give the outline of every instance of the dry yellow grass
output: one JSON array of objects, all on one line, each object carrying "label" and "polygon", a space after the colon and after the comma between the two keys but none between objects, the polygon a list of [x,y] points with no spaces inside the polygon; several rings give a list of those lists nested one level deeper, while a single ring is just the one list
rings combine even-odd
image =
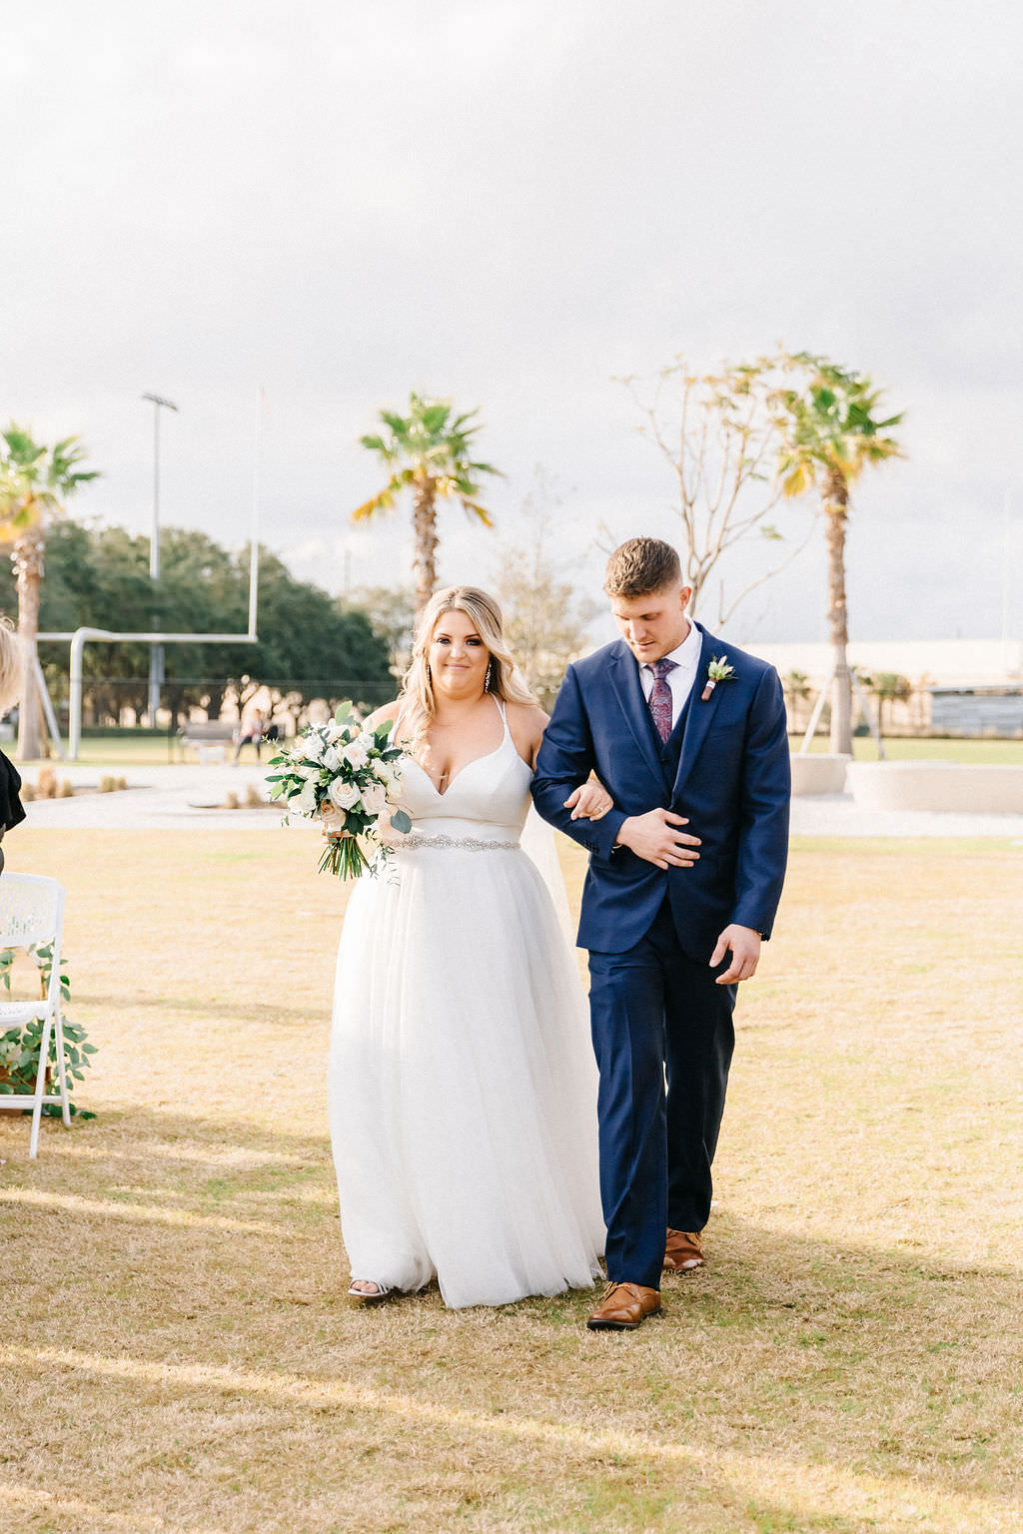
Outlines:
[{"label": "dry yellow grass", "polygon": [[78,1534],[141,1530],[501,1534],[688,1530],[698,1534],[1020,1530],[1023,1316],[1020,1103],[1023,849],[998,844],[807,842],[797,847],[780,930],[743,1001],[706,1271],[666,1284],[666,1315],[631,1336],[586,1333],[587,1293],[492,1310],[446,1313],[434,1291],[368,1311],[347,1302],[322,1092],[334,955],[345,892],[313,874],[314,844],[306,834],[19,832],[5,844],[12,867],[56,874],[68,885],[72,1008],[102,1049],[80,1097],[97,1121],[44,1127],[39,1162],[27,1161],[28,1121],[0,1116],[0,1231],[5,1325],[0,1343],[0,1528]]}]

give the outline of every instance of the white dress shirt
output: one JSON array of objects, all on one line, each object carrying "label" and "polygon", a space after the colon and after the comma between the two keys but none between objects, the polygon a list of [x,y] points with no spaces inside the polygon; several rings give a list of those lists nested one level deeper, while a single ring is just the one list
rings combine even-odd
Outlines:
[{"label": "white dress shirt", "polygon": [[[675,662],[674,668],[667,673],[666,679],[672,695],[672,726],[676,723],[696,680],[702,647],[702,634],[695,624],[690,623],[689,632],[681,645],[662,658]],[[648,663],[639,664],[639,674],[644,696],[648,702],[654,686],[654,672]]]}]

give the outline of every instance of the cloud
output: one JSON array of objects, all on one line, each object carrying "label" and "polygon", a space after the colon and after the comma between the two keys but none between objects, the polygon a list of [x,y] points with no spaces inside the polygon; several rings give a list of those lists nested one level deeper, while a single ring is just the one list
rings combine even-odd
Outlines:
[{"label": "cloud", "polygon": [[[239,543],[247,536],[258,388],[270,397],[261,480],[265,537],[299,567],[330,583],[369,580],[406,557],[403,511],[366,546],[351,543],[345,515],[376,486],[377,468],[355,444],[382,405],[400,406],[413,386],[482,407],[486,453],[508,473],[491,500],[508,528],[538,461],[575,487],[578,524],[673,530],[671,479],[641,441],[614,374],[653,370],[681,350],[705,362],[787,344],[821,350],[875,375],[906,414],[907,464],[882,468],[859,492],[864,524],[883,507],[885,540],[849,547],[853,624],[945,628],[951,578],[971,632],[991,628],[990,538],[1000,536],[1003,486],[1013,477],[1021,385],[1016,341],[1023,315],[1016,270],[1023,196],[1013,159],[1023,116],[1014,75],[1022,22],[1006,0],[977,8],[872,0],[844,13],[794,0],[768,7],[661,0],[632,11],[608,0],[428,7],[315,1],[286,14],[268,0],[162,9],[106,0],[90,7],[42,0],[9,31],[0,68],[7,202],[18,238],[6,240],[0,408],[48,433],[81,431],[104,474],[81,506],[142,531],[150,516],[151,425],[141,392],[165,393],[182,407],[165,435],[165,516]],[[779,639],[818,633],[821,600],[810,566],[772,592],[765,623],[791,626]],[[455,518],[445,524],[442,569],[474,562],[479,535]],[[968,526],[980,559],[965,558],[932,529]],[[579,551],[579,528],[566,538],[584,579],[599,588],[599,556]]]}]

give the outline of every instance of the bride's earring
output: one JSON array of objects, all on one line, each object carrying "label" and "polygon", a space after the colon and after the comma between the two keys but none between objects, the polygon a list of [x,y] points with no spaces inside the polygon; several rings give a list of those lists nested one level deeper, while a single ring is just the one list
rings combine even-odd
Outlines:
[{"label": "bride's earring", "polygon": [[491,687],[492,673],[493,668],[492,661],[488,661],[487,669],[485,678],[484,689],[488,693]]}]

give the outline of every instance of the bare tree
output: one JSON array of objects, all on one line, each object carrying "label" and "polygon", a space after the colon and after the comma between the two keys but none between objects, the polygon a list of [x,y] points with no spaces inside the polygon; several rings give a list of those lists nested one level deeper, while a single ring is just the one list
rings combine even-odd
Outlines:
[{"label": "bare tree", "polygon": [[572,562],[554,560],[549,548],[563,498],[541,469],[536,470],[533,487],[521,506],[527,529],[524,541],[503,544],[494,583],[503,611],[505,636],[522,674],[545,708],[550,709],[569,663],[584,651],[589,641],[588,625],[601,607],[581,597],[567,577]]},{"label": "bare tree", "polygon": [[[691,608],[694,614],[706,597],[711,576],[722,557],[741,540],[753,534],[775,545],[786,541],[783,533],[768,518],[783,496],[776,472],[780,444],[778,412],[772,376],[776,364],[769,357],[752,363],[725,364],[716,373],[696,373],[681,356],[661,371],[651,400],[643,398],[635,378],[621,379],[647,421],[639,430],[653,442],[673,471],[678,491],[678,508],[684,534],[683,563],[687,582],[693,589]],[[715,626],[724,626],[749,593],[785,569],[811,540],[814,523],[812,516],[804,537],[777,562],[747,583],[734,597],[727,598],[723,581],[719,581]]]},{"label": "bare tree", "polygon": [[409,666],[414,638],[415,610],[415,594],[409,587],[397,586],[364,586],[336,600],[342,610],[355,609],[364,612],[374,631],[387,643],[392,673],[399,677]]}]

